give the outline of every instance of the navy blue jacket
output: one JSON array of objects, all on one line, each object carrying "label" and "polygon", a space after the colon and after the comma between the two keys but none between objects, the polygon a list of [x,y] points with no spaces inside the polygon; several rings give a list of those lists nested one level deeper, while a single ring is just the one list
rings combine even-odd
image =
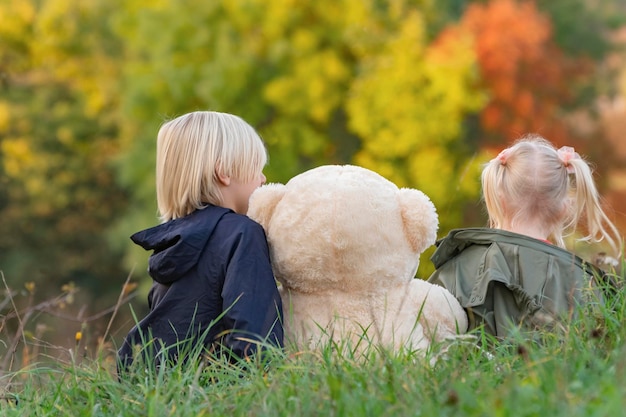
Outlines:
[{"label": "navy blue jacket", "polygon": [[219,344],[240,358],[256,353],[257,345],[250,340],[263,341],[279,347],[283,347],[282,303],[272,271],[265,233],[260,225],[247,217],[218,206],[208,206],[189,215],[136,233],[130,238],[145,249],[154,251],[149,260],[149,274],[155,280],[148,296],[150,312],[130,331],[118,353],[121,366],[126,369],[133,361],[133,346],[155,341],[143,354],[153,356],[166,346],[169,359],[177,359],[180,341],[190,340],[194,347],[200,342],[209,349]]}]

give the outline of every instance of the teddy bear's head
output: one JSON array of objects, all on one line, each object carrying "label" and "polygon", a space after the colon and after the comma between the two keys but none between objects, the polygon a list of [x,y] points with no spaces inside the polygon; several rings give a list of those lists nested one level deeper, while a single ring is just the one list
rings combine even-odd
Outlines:
[{"label": "teddy bear's head", "polygon": [[294,177],[285,184],[267,184],[256,190],[251,197],[248,216],[260,223],[266,231],[275,275],[286,289],[307,293],[316,293],[330,291],[366,291],[413,278],[417,269],[421,252],[434,243],[438,226],[438,220],[434,205],[422,192],[415,189],[401,189],[375,172],[360,167],[348,165],[329,165],[312,169]]}]

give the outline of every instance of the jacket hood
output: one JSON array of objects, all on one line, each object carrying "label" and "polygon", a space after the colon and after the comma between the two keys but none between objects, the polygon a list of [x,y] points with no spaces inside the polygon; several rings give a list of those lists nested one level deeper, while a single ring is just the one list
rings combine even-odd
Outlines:
[{"label": "jacket hood", "polygon": [[156,281],[162,284],[170,284],[179,279],[196,265],[208,241],[221,217],[232,210],[215,206],[207,206],[206,208],[198,210],[184,217],[173,220],[136,233],[131,236],[132,241],[146,250],[154,251],[149,260],[149,274]]}]

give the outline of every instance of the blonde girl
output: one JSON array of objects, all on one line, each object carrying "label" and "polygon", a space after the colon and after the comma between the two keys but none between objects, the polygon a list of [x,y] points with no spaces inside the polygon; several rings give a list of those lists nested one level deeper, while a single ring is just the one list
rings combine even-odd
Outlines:
[{"label": "blonde girl", "polygon": [[586,227],[582,240],[592,242],[607,242],[615,252],[619,251],[620,236],[616,228],[602,209],[599,196],[589,164],[571,147],[565,146],[557,149],[548,141],[537,135],[528,135],[503,151],[486,165],[482,174],[483,197],[488,211],[490,227],[527,235],[537,239],[551,241],[558,246],[565,248],[564,236],[580,231],[579,227],[582,221]]},{"label": "blonde girl", "polygon": [[455,229],[437,243],[437,249],[431,258],[436,269],[428,281],[443,286],[455,295],[468,315],[470,330],[480,328],[486,333],[505,338],[515,329],[527,330],[559,326],[576,315],[578,307],[595,297],[595,301],[601,301],[596,285],[603,273],[566,249],[564,237],[575,233],[583,236],[579,239],[590,242],[607,242],[618,255],[621,248],[621,236],[602,208],[589,164],[571,147],[555,148],[549,141],[537,135],[528,135],[502,151],[484,167],[482,178],[483,196],[489,217],[489,228],[475,228]]}]

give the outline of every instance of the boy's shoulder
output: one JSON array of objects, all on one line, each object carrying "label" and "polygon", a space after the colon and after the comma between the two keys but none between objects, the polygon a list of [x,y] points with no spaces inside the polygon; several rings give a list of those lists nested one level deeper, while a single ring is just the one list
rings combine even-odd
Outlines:
[{"label": "boy's shoulder", "polygon": [[225,209],[221,208],[225,211],[221,216],[216,228],[216,229],[223,233],[231,233],[235,232],[244,233],[261,234],[265,237],[265,233],[263,227],[259,223],[245,215],[237,213],[230,209]]}]

